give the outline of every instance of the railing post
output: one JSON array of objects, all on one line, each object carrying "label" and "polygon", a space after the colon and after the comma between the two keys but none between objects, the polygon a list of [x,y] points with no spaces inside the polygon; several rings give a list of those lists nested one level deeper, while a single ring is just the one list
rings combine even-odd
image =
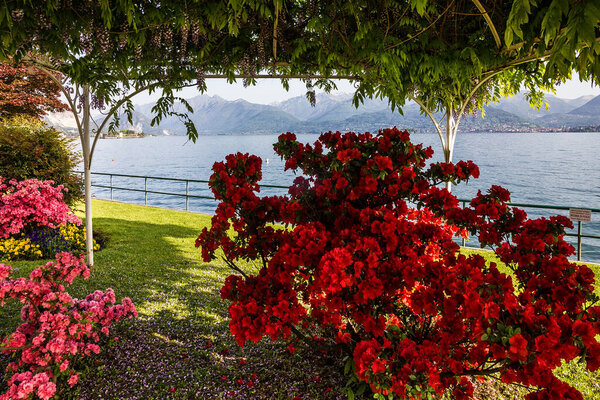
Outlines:
[{"label": "railing post", "polygon": [[190,181],[186,180],[186,206],[185,210],[188,211],[189,201],[189,182]]},{"label": "railing post", "polygon": [[147,179],[149,178],[145,177],[144,178],[144,187],[145,203],[143,204],[147,205]]},{"label": "railing post", "polygon": [[[463,235],[462,242],[462,247],[465,247],[466,245],[466,241]],[[464,209],[466,205],[466,203],[464,200],[462,203],[462,208]]]},{"label": "railing post", "polygon": [[110,198],[112,202],[113,199],[113,176],[111,173],[110,178]]},{"label": "railing post", "polygon": [[578,221],[578,225],[577,244],[577,261],[581,261],[581,257],[582,237],[582,222],[580,221]]}]

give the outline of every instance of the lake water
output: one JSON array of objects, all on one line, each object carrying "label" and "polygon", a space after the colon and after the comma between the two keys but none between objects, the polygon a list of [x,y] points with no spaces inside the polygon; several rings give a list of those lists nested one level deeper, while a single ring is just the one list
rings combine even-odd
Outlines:
[{"label": "lake water", "polygon": [[[600,133],[499,133],[463,134],[459,132],[455,147],[454,160],[472,160],[479,165],[481,174],[479,179],[454,187],[453,192],[460,198],[471,198],[480,190],[484,191],[493,184],[501,185],[512,192],[512,202],[566,206],[577,208],[600,208]],[[208,180],[213,162],[223,160],[229,153],[246,152],[260,156],[263,160],[263,184],[288,185],[294,180],[293,172],[283,172],[283,163],[271,148],[278,135],[216,135],[200,136],[195,144],[180,136],[152,137],[137,139],[105,139],[98,142],[91,170],[97,172]],[[185,209],[185,198],[152,194],[148,194],[148,205],[179,209]],[[435,150],[434,162],[443,158],[438,135],[416,134],[411,137],[412,141],[430,146]],[[176,183],[157,180],[147,180],[148,190],[185,193],[185,183]],[[583,260],[600,262],[600,239],[583,239]],[[112,195],[115,200],[144,204],[144,194],[115,190]],[[189,206],[192,211],[212,213],[216,204],[212,200],[190,199]],[[113,186],[144,189],[144,180],[113,177]],[[592,213],[592,222],[583,224],[583,234],[600,235],[600,215]],[[190,194],[211,196],[207,185],[190,183],[189,190]],[[108,189],[93,188],[94,195],[99,198],[110,198]],[[548,212],[526,209],[530,217],[560,213],[556,211]],[[94,184],[109,184],[109,177],[93,176]],[[307,143],[316,140],[317,135],[298,135],[299,140]],[[262,194],[283,193],[278,189],[263,189]]]}]

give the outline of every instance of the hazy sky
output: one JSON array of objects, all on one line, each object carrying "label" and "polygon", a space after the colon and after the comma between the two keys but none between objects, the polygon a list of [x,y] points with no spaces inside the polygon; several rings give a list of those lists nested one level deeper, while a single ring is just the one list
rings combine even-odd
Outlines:
[{"label": "hazy sky", "polygon": [[[256,86],[251,86],[244,88],[241,80],[234,84],[229,84],[223,79],[207,79],[207,94],[212,96],[217,95],[227,100],[232,100],[243,99],[253,103],[265,104],[269,104],[298,96],[304,96],[306,92],[306,86],[299,80],[290,80],[290,91],[285,90],[278,79],[267,79],[259,80]],[[575,98],[586,95],[600,95],[600,88],[591,86],[590,82],[580,82],[577,75],[575,78],[558,87],[556,91],[557,96],[563,98]],[[156,93],[151,96],[144,94],[137,95],[134,101],[137,104],[144,104],[157,100],[158,96]],[[341,81],[335,81],[340,92],[350,93],[354,92],[354,86],[348,81],[339,80]],[[184,98],[190,98],[198,95],[200,93],[194,88],[187,88],[181,91],[180,96]]]}]

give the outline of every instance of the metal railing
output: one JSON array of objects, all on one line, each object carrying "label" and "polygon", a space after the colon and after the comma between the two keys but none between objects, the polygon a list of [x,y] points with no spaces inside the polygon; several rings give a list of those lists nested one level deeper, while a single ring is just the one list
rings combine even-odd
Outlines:
[{"label": "metal railing", "polygon": [[[107,176],[111,179],[109,185],[97,184],[92,183],[91,186],[101,188],[110,189],[110,200],[113,200],[113,191],[118,190],[138,192],[144,192],[144,204],[148,205],[148,194],[155,194],[171,196],[186,197],[185,210],[189,211],[189,200],[193,198],[200,199],[214,200],[214,196],[206,196],[190,194],[189,188],[191,183],[201,183],[208,184],[209,181],[205,180],[185,179],[134,175],[109,173],[91,172],[91,175]],[[164,191],[148,190],[148,180],[156,180],[178,182],[185,182],[185,194],[181,193],[167,192]],[[113,177],[135,178],[144,179],[144,189],[140,189],[128,187],[113,186]],[[79,173],[83,175],[83,171],[75,171]]]},{"label": "metal railing", "polygon": [[[118,190],[144,193],[144,204],[148,205],[148,194],[154,194],[170,196],[185,197],[185,210],[189,212],[189,200],[194,199],[215,200],[213,196],[207,196],[192,194],[190,192],[190,183],[208,184],[209,180],[200,180],[149,176],[109,173],[91,172],[92,175],[109,177],[109,185],[92,183],[93,187],[108,189],[110,190],[110,200],[113,200],[113,191]],[[168,181],[175,182],[185,182],[185,193],[181,193],[153,190],[148,189],[148,180]],[[582,240],[583,238],[600,240],[600,235],[583,234],[583,227],[581,221],[577,221],[577,233],[571,233],[568,232],[564,235],[577,238],[577,260],[580,261],[582,252]],[[144,180],[144,189],[128,187],[122,187],[113,185],[113,177],[131,178]],[[563,211],[572,209],[577,207],[546,205],[518,203],[507,203],[508,205],[518,207],[532,209],[541,209]],[[261,188],[289,189],[286,186],[262,184]],[[470,199],[459,199],[464,208],[466,204],[470,202]],[[590,208],[584,208],[594,213],[600,213],[600,209]],[[461,239],[463,247],[469,247],[466,243],[465,239]],[[79,173],[83,175],[83,171],[75,171]]]},{"label": "metal railing", "polygon": [[[595,235],[583,234],[583,230],[582,221],[577,221],[577,233],[572,233],[566,232],[564,236],[577,237],[577,260],[581,262],[582,244],[582,238],[596,239],[600,239],[600,235]],[[581,207],[558,206],[533,204],[519,203],[507,203],[507,205],[514,207],[537,209],[568,211],[572,209],[580,209]],[[462,204],[463,208],[472,200],[470,199],[459,199]],[[594,213],[600,213],[600,209],[590,208],[584,208]],[[465,248],[465,239],[462,239],[462,244]]]}]

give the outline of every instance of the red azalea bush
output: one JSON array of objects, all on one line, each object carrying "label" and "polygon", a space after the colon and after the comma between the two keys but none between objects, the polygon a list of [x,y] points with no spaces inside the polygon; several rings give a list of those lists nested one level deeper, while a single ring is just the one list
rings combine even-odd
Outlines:
[{"label": "red azalea bush", "polygon": [[7,367],[9,389],[5,393],[0,395],[0,400],[40,398],[46,400],[58,394],[61,385],[73,387],[78,382],[78,374],[73,367],[73,362],[98,351],[101,334],[108,336],[111,324],[126,317],[136,316],[137,312],[130,299],[124,298],[121,304],[115,305],[115,295],[111,288],[105,292],[95,291],[82,300],[73,298],[67,293],[65,287],[71,284],[74,279],[81,275],[86,280],[90,271],[83,261],[83,256],[78,258],[68,253],[56,254],[56,260],[33,270],[28,278],[11,278],[12,266],[0,263],[0,304],[4,305],[5,299],[15,299],[25,304],[20,312],[23,324],[18,327],[15,332],[0,341],[0,352],[14,355],[14,360]]},{"label": "red azalea bush", "polygon": [[32,228],[43,227],[55,228],[68,222],[79,225],[81,222],[75,215],[71,213],[69,208],[63,200],[63,192],[64,188],[62,185],[54,186],[52,181],[41,181],[34,179],[30,179],[22,181],[11,180],[7,183],[4,178],[0,177],[0,238],[7,238],[11,235],[18,234],[28,227]]},{"label": "red azalea bush", "polygon": [[[563,216],[528,220],[524,211],[508,207],[509,192],[494,185],[487,194],[478,194],[465,209],[459,208],[457,198],[437,185],[449,181],[456,183],[478,177],[478,167],[471,162],[425,164],[434,151],[409,142],[409,134],[392,128],[376,134],[324,133],[312,146],[299,143],[291,132],[280,136],[274,148],[286,160],[285,169],[301,170],[305,177],[297,177],[287,196],[258,197],[262,161],[256,156],[238,153],[215,165],[209,183],[219,203],[210,229],[205,228],[197,240],[205,261],[213,260],[221,247],[225,262],[241,275],[229,275],[221,291],[222,298],[230,301],[230,330],[240,345],[263,337],[311,340],[321,346],[344,348],[353,358],[355,374],[378,394],[414,398],[450,390],[457,399],[472,398],[473,388],[469,376],[499,374],[505,383],[516,382],[540,389],[527,395],[527,399],[582,399],[581,393],[556,378],[552,372],[562,361],[582,357],[591,371],[600,367],[600,345],[594,336],[600,332],[600,306],[592,307],[594,275],[588,267],[568,261],[574,249],[563,240],[564,228],[572,223]],[[470,233],[492,248],[514,273],[512,278],[478,255],[460,255],[453,236]],[[259,262],[262,266],[257,275],[248,275],[234,263],[237,259]]]}]

